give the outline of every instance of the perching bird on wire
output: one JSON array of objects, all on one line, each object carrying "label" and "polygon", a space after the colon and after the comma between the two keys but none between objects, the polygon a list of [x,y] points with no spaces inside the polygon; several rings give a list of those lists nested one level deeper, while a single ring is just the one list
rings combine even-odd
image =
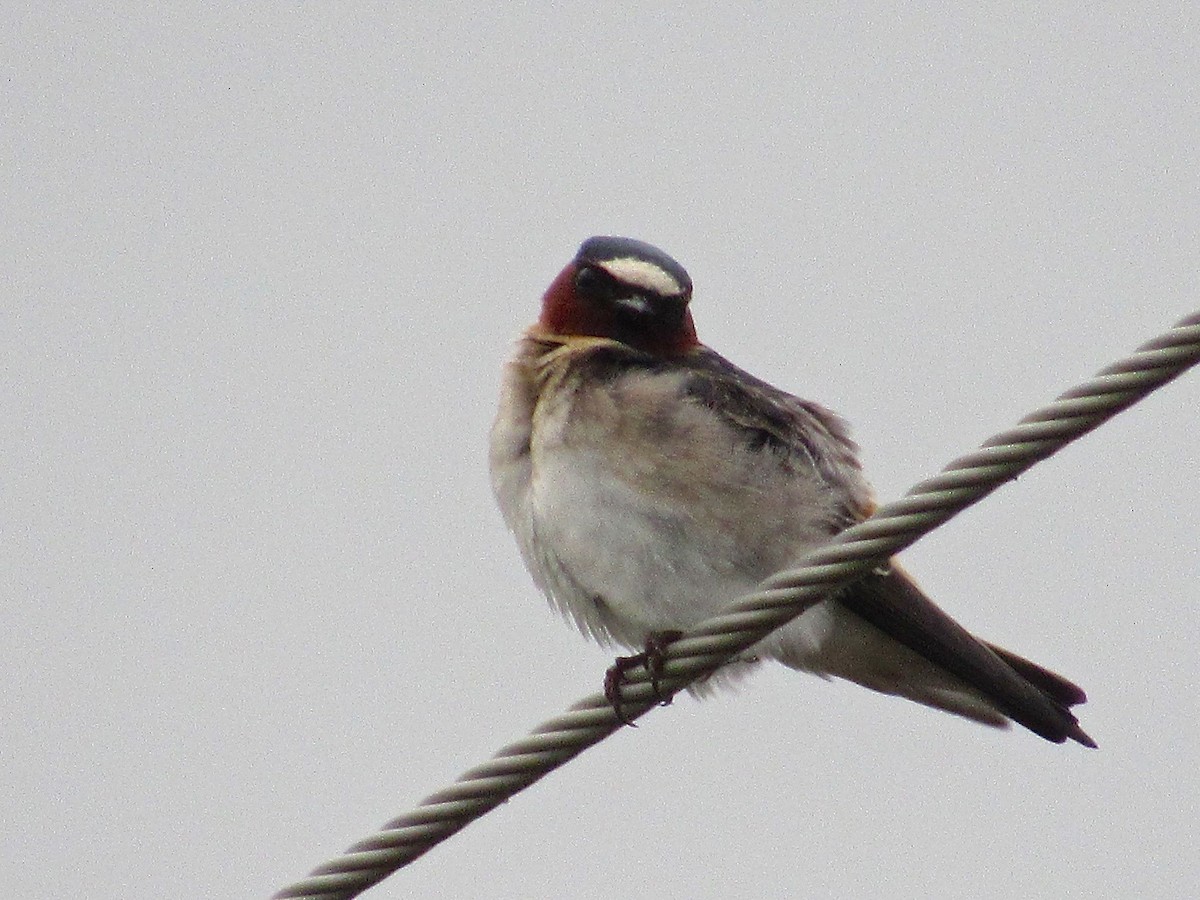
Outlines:
[{"label": "perching bird on wire", "polygon": [[[539,588],[590,637],[644,652],[619,659],[606,678],[606,692],[620,717],[619,682],[627,667],[645,662],[653,672],[665,644],[848,526],[869,517],[875,505],[844,421],[820,405],[789,395],[738,368],[698,341],[689,307],[692,282],[680,264],[656,247],[625,237],[592,237],[545,291],[539,320],[525,333],[504,372],[499,412],[491,434],[490,471],[500,509]],[[1085,701],[1085,692],[1065,678],[971,635],[934,604],[894,561],[807,611],[757,644],[737,666],[772,658],[791,668],[836,677],[997,727],[1015,721],[1048,740],[1095,746],[1068,708]]]}]

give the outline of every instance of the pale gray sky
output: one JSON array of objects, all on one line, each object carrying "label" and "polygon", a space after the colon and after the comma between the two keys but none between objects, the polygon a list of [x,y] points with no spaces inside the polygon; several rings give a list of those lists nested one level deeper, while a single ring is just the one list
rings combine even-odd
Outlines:
[{"label": "pale gray sky", "polygon": [[[1200,24],[1191,4],[825,4],[283,4],[8,4],[0,8],[0,584],[0,765],[0,880],[8,897],[256,897],[278,890],[598,685],[611,656],[562,624],[533,587],[491,501],[484,453],[501,363],[548,282],[589,234],[628,234],[661,245],[691,271],[701,338],[760,377],[837,409],[854,423],[868,469],[885,500],[1200,306]],[[1101,750],[1052,746],[1023,731],[998,732],[849,686],[773,669],[708,703],[682,698],[554,774],[372,891],[368,897],[1187,897],[1197,890],[1200,468],[1196,447],[1200,376],[1193,372],[918,545],[903,558],[935,598],[976,632],[1074,677],[1092,697],[1080,716]]]}]

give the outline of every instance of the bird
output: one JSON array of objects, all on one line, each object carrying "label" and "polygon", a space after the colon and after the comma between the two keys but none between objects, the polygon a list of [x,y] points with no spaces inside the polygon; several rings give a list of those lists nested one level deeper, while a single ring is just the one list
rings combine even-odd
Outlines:
[{"label": "bird", "polygon": [[[685,268],[658,247],[632,238],[599,235],[586,240],[545,291],[537,321],[523,333],[502,371],[499,406],[489,438],[489,468],[497,504],[536,586],[589,638],[642,652],[618,659],[606,676],[605,691],[622,721],[617,685],[628,666],[644,662],[652,671],[669,642],[849,526],[868,518],[876,506],[846,422],[830,410],[759,380],[699,341],[691,311],[693,284]],[[827,679],[836,678],[998,728],[1017,723],[1048,741],[1096,747],[1070,709],[1087,699],[1079,686],[1040,665],[975,637],[931,600],[894,558],[762,639],[728,668],[730,673],[771,661]]]}]

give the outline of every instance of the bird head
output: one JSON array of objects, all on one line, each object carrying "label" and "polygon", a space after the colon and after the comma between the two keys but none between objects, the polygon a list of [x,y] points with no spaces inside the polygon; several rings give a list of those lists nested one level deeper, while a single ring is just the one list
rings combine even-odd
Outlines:
[{"label": "bird head", "polygon": [[684,267],[658,248],[631,238],[605,236],[588,238],[546,291],[538,324],[544,330],[559,336],[583,336],[608,338],[657,356],[679,356],[699,345],[688,305],[692,292],[692,283]]}]

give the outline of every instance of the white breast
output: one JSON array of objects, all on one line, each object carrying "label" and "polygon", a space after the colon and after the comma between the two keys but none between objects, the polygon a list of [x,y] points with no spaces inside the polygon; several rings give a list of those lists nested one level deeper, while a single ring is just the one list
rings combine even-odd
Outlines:
[{"label": "white breast", "polygon": [[[828,535],[820,520],[828,489],[817,479],[786,474],[772,454],[752,451],[711,411],[679,399],[678,379],[668,375],[627,376],[615,385],[560,391],[536,404],[522,367],[512,365],[506,373],[500,413],[492,432],[491,465],[497,500],[536,582],[586,633],[639,649],[650,632],[686,628],[715,612]],[[801,630],[819,644],[826,616],[818,613]]]}]

